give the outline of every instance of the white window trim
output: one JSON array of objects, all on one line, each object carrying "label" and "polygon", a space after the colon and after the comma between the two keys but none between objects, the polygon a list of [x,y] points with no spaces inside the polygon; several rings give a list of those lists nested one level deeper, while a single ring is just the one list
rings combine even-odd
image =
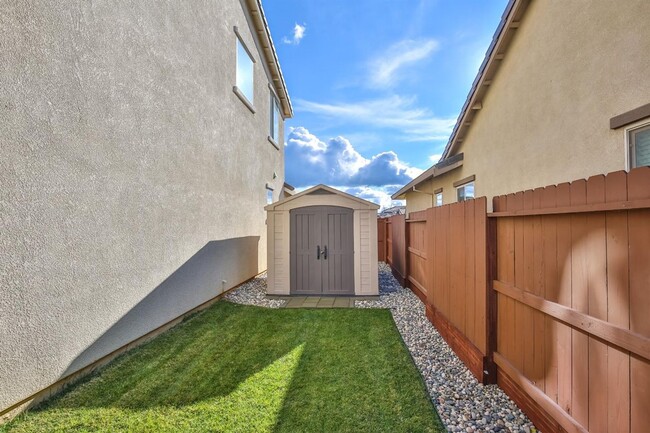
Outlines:
[{"label": "white window trim", "polygon": [[627,126],[624,130],[624,141],[625,163],[625,170],[629,172],[632,169],[631,164],[631,142],[630,138],[632,133],[636,130],[650,126],[650,118],[646,118]]},{"label": "white window trim", "polygon": [[[253,93],[255,88],[254,84],[254,80],[255,74],[254,75],[256,60],[252,53],[245,42],[239,31],[238,26],[234,26],[233,29],[236,36],[236,42],[238,41],[242,46],[246,52],[253,65]],[[235,94],[254,115],[256,110],[253,104],[243,93],[236,84],[233,87],[233,91]],[[235,66],[235,71],[237,74],[237,57],[236,57]],[[235,76],[235,83],[236,81],[236,74]],[[234,47],[237,49],[237,45]],[[237,50],[236,51],[236,56],[237,56]]]},{"label": "white window trim", "polygon": [[[271,129],[275,127],[273,123],[274,119],[274,102],[278,109],[277,112],[279,113],[281,120],[278,124],[278,128],[284,120],[284,116],[282,112],[280,102],[272,87],[270,83],[268,85],[270,92],[270,108],[269,119],[270,123],[269,128],[269,132],[271,132]],[[267,137],[269,142],[278,150],[280,150],[280,145],[270,133]]]},{"label": "white window trim", "polygon": [[[437,192],[439,193],[434,193],[434,203],[436,207],[438,207],[444,205],[444,197],[442,192]],[[438,196],[440,196],[440,204],[438,204]]]}]

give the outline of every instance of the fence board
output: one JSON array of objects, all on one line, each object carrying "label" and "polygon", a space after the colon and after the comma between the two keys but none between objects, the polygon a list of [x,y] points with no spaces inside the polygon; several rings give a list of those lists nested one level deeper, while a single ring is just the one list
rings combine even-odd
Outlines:
[{"label": "fence board", "polygon": [[[559,215],[557,219],[556,229],[558,278],[558,303],[571,307],[572,279],[571,219],[569,215]],[[572,330],[564,324],[558,324],[558,403],[568,414],[572,413],[572,371],[573,367]],[[569,183],[563,183],[556,186],[556,200],[557,206],[570,206],[571,196]]]},{"label": "fence board", "polygon": [[475,229],[475,200],[469,200],[464,203],[464,226],[463,231],[465,235],[465,242],[463,249],[465,261],[463,265],[465,279],[464,286],[466,291],[461,298],[461,306],[464,306],[464,317],[462,318],[465,324],[464,333],[471,341],[479,343],[477,345],[483,354],[487,353],[483,344],[483,338],[476,338],[482,333],[476,329],[475,322],[477,314],[476,306],[478,298],[484,297],[484,293],[480,293],[477,289],[475,277],[476,257],[476,251],[475,244],[476,240]]},{"label": "fence board", "polygon": [[377,227],[378,233],[377,237],[378,241],[378,260],[382,262],[386,262],[386,218],[378,218],[377,223]]},{"label": "fence board", "polygon": [[[558,302],[557,244],[557,217],[553,215],[542,219],[542,233],[544,270],[543,275],[543,292],[538,294],[553,302]],[[559,324],[551,317],[545,316],[544,321],[545,375],[544,379],[546,395],[558,404],[558,363],[559,341]],[[556,189],[554,185],[543,189],[540,209],[556,207]]]},{"label": "fence board", "polygon": [[[488,271],[493,272],[493,269],[488,269],[488,255],[489,251],[487,241],[488,237],[487,208],[487,199],[483,197],[467,203],[472,203],[474,214],[474,222],[473,229],[474,241],[473,250],[474,254],[473,267],[468,269],[472,269],[474,282],[473,294],[474,310],[474,338],[472,339],[482,353],[488,355],[488,340],[492,338],[487,331],[489,317],[487,303],[492,294],[488,292]],[[490,379],[493,384],[496,380],[496,377]],[[495,327],[495,321],[489,325]]]},{"label": "fence board", "polygon": [[[648,307],[650,303],[650,265],[650,247],[650,223],[650,209],[629,212],[628,218],[629,240],[629,273],[630,295],[630,329],[643,335],[650,336],[650,321],[648,317]],[[650,421],[648,413],[650,406],[650,360],[634,356],[630,359],[631,409],[631,431],[640,432],[647,428]],[[650,166],[632,170],[628,176],[628,198],[632,200],[650,198]]]},{"label": "fence board", "polygon": [[[628,216],[626,212],[607,212],[606,217],[607,237],[606,241],[607,261],[607,285],[608,289],[607,308],[607,318],[610,323],[629,330],[629,284],[628,271],[629,267],[628,254]],[[607,371],[608,402],[607,407],[608,431],[613,433],[617,431],[630,432],[630,358],[628,352],[617,347],[609,346],[607,356],[608,360]],[[627,200],[627,174],[622,171],[610,174],[606,177],[605,200],[613,203]]]},{"label": "fence board", "polygon": [[[571,296],[572,308],[579,312],[588,313],[588,290],[589,252],[582,240],[587,236],[586,226],[587,222],[586,214],[571,215],[572,243],[572,289]],[[581,331],[573,329],[572,334],[572,348],[573,354],[572,377],[572,415],[582,426],[588,426],[588,384],[589,370],[588,347],[588,336]],[[579,180],[571,183],[571,205],[586,205],[586,180]]]},{"label": "fence board", "polygon": [[[605,213],[593,213],[586,216],[587,221],[586,228],[588,236],[584,241],[589,254],[588,265],[588,312],[590,316],[603,320],[607,320],[607,282],[606,271],[607,267],[606,252]],[[588,340],[589,377],[588,382],[588,397],[589,415],[588,426],[590,431],[596,433],[607,431],[607,346],[602,342],[590,336]],[[586,192],[587,204],[596,203],[601,203],[605,201],[605,176],[595,176],[587,179]]]},{"label": "fence board", "polygon": [[464,313],[464,293],[465,289],[464,285],[465,281],[464,262],[464,204],[460,202],[460,205],[450,205],[450,235],[449,246],[451,263],[450,264],[449,295],[450,299],[448,309],[443,312],[450,320],[461,332],[465,332]]}]

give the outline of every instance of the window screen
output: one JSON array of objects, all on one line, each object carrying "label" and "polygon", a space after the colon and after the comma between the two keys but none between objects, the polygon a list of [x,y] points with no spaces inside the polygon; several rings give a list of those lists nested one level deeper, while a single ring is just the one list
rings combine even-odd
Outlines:
[{"label": "window screen", "polygon": [[270,130],[270,135],[277,144],[281,144],[280,131],[280,127],[282,118],[280,113],[279,106],[275,97],[271,94],[271,107]]},{"label": "window screen", "polygon": [[634,130],[630,132],[631,158],[631,167],[650,166],[650,125],[648,126]]}]

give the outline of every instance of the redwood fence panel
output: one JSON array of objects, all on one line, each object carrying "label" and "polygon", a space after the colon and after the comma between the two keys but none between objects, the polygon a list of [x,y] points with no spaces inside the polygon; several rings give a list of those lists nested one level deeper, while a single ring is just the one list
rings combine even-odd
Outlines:
[{"label": "redwood fence panel", "polygon": [[406,286],[407,263],[406,226],[406,215],[396,215],[389,218],[390,232],[390,245],[388,251],[390,258],[390,264],[394,275],[402,286]]},{"label": "redwood fence panel", "polygon": [[650,316],[650,168],[644,167],[627,173],[620,172],[494,198],[494,213],[489,215],[496,220],[497,267],[494,288],[497,293],[497,346],[493,356],[498,368],[498,383],[543,431],[644,432],[650,422]]},{"label": "redwood fence panel", "polygon": [[429,285],[428,279],[429,275],[428,270],[428,257],[427,252],[429,240],[427,234],[427,224],[426,211],[412,212],[409,220],[406,220],[406,250],[407,254],[406,267],[407,271],[404,276],[416,295],[425,303],[427,296],[427,289]]},{"label": "redwood fence panel", "polygon": [[486,198],[482,198],[431,208],[425,211],[428,229],[427,234],[429,240],[428,255],[432,259],[428,261],[429,275],[427,289],[428,295],[426,305],[427,315],[443,337],[468,367],[477,379],[485,383],[494,383],[496,378],[488,357],[488,317],[486,305],[488,301],[487,278],[488,255],[487,250],[487,227]]},{"label": "redwood fence panel", "polygon": [[494,197],[492,214],[487,213],[485,197],[411,213],[407,221],[403,216],[386,219],[386,259],[403,286],[409,287],[425,301],[427,316],[474,375],[484,383],[498,383],[542,431],[577,432],[643,432],[650,423],[650,268],[650,166],[616,173]]}]

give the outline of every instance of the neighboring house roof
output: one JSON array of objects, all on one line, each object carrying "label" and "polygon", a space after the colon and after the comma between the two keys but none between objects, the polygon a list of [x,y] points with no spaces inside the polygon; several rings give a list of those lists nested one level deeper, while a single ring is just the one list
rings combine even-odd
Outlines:
[{"label": "neighboring house roof", "polygon": [[435,167],[449,159],[453,152],[463,140],[472,124],[472,119],[482,108],[482,102],[503,60],[528,6],[532,0],[510,0],[505,10],[474,81],[446,146],[441,157],[440,162],[429,169],[406,185],[393,195],[394,199],[421,183],[435,176],[431,171],[435,171]]},{"label": "neighboring house roof", "polygon": [[262,7],[261,0],[244,0],[245,3],[251,15],[256,33],[261,43],[263,56],[271,74],[274,89],[280,101],[284,117],[293,117],[293,110],[282,72],[280,66],[275,48],[271,37],[269,28]]},{"label": "neighboring house roof", "polygon": [[291,185],[285,182],[284,181],[283,187],[283,191],[286,197],[287,196],[291,196],[295,194],[295,188]]},{"label": "neighboring house roof", "polygon": [[392,195],[392,199],[398,199],[407,192],[415,188],[419,184],[431,178],[439,176],[456,168],[462,166],[464,157],[463,152],[446,159],[442,160],[428,169],[410,182]]},{"label": "neighboring house roof", "polygon": [[320,184],[291,196],[268,205],[263,208],[266,210],[273,210],[278,206],[299,198],[306,195],[313,194],[334,194],[342,196],[363,205],[369,209],[379,209],[379,205],[369,201],[365,200],[328,186]]},{"label": "neighboring house roof", "polygon": [[406,213],[406,206],[396,206],[389,208],[385,209],[378,214],[378,218],[383,218],[396,215],[402,215]]}]

